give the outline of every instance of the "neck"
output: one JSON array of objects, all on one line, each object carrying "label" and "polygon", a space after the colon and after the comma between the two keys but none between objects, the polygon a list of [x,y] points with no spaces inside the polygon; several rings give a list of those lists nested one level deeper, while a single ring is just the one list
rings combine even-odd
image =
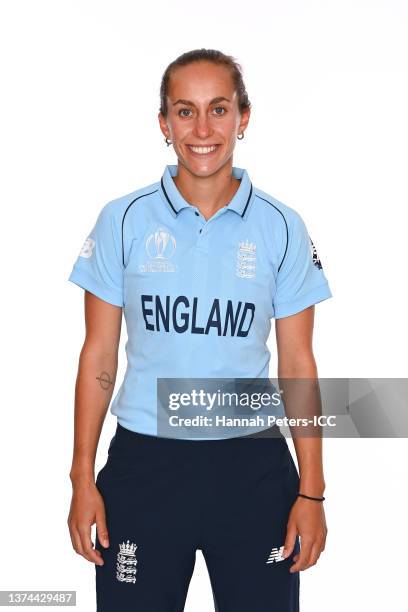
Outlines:
[{"label": "neck", "polygon": [[206,177],[202,177],[194,175],[179,162],[177,175],[172,178],[184,199],[189,203],[197,207],[207,220],[221,208],[230,202],[240,185],[240,180],[232,176],[232,160],[210,176]]}]

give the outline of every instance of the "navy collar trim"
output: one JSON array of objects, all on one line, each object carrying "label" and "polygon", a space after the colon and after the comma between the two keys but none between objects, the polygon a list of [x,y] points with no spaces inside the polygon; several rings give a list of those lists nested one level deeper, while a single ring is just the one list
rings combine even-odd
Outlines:
[{"label": "navy collar trim", "polygon": [[[184,208],[193,208],[193,206],[185,200],[174,182],[173,177],[177,175],[178,165],[167,165],[160,180],[160,191],[173,216],[177,217],[180,211]],[[241,184],[231,200],[227,206],[227,208],[237,213],[244,220],[253,195],[253,187],[247,172],[244,168],[232,167],[232,175],[240,180]]]}]

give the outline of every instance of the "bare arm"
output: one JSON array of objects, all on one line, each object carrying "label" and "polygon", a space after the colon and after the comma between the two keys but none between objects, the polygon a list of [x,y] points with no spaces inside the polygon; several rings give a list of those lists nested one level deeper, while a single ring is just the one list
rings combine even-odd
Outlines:
[{"label": "bare arm", "polygon": [[103,504],[95,484],[94,467],[97,447],[102,427],[112,395],[116,377],[122,316],[122,309],[104,301],[85,290],[85,318],[86,336],[80,355],[75,390],[74,431],[74,443],[72,464],[70,475],[73,488],[73,496],[68,521],[72,542],[75,550],[89,560],[100,564],[99,551],[93,550],[90,535],[91,525],[96,521],[99,536],[102,542],[102,534],[107,535]]},{"label": "bare arm", "polygon": [[113,392],[117,372],[118,356],[118,349],[120,337],[122,314],[122,308],[111,305],[85,290],[85,318],[86,336],[80,355],[75,390],[74,435],[74,443],[73,458],[70,476],[73,483],[83,480],[94,480],[94,466],[97,447],[102,427]]},{"label": "bare arm", "polygon": [[[317,379],[318,375],[312,347],[312,343],[314,319],[314,305],[297,314],[276,320],[276,334],[278,354],[278,376],[281,387],[285,390],[284,379]],[[285,551],[291,555],[295,542],[296,534],[300,534],[302,543],[300,554],[294,556],[295,564],[290,568],[291,572],[303,570],[315,564],[325,546],[327,531],[323,503],[298,497],[292,508],[288,523],[287,537],[285,544]],[[294,436],[293,439],[299,467],[300,485],[300,492],[313,497],[322,497],[325,487],[322,456],[322,440],[321,436],[311,437]],[[291,387],[287,385],[289,392]]]},{"label": "bare arm", "polygon": [[[276,334],[278,354],[278,379],[317,379],[318,375],[317,368],[314,357],[312,345],[314,318],[314,305],[295,315],[276,320]],[[307,495],[319,497],[323,495],[325,487],[322,457],[322,437],[310,437],[294,436],[293,440],[299,465],[300,485],[301,492]]]}]

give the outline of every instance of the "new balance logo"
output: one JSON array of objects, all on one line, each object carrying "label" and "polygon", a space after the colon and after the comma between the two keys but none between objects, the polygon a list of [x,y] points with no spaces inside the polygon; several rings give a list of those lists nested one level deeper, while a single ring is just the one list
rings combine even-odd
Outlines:
[{"label": "new balance logo", "polygon": [[95,240],[90,237],[88,237],[85,241],[83,245],[79,254],[80,257],[88,258],[91,257],[95,244]]},{"label": "new balance logo", "polygon": [[284,548],[284,545],[280,546],[282,547],[276,548],[278,547],[272,548],[272,549],[270,554],[266,562],[267,563],[272,563],[285,560],[283,556],[282,556]]}]

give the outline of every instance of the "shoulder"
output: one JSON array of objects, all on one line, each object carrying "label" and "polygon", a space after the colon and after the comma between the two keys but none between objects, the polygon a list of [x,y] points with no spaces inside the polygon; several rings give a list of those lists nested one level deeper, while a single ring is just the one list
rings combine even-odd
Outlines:
[{"label": "shoulder", "polygon": [[99,213],[99,217],[107,221],[109,221],[117,225],[121,225],[124,219],[129,213],[134,211],[138,208],[142,208],[147,205],[151,204],[151,197],[154,197],[157,193],[159,189],[159,182],[155,182],[113,199],[104,204]]},{"label": "shoulder", "polygon": [[268,193],[256,187],[255,186],[254,191],[253,212],[257,215],[270,227],[274,228],[280,232],[284,232],[288,235],[297,228],[302,227],[304,223],[302,216],[297,210]]}]

